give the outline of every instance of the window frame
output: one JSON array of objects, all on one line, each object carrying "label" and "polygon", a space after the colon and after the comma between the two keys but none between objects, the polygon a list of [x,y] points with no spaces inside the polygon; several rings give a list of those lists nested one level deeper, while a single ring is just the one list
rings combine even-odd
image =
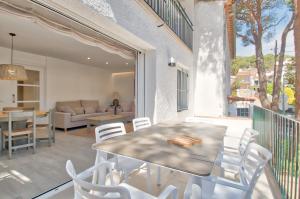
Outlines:
[{"label": "window frame", "polygon": [[177,67],[176,71],[177,79],[177,112],[180,112],[185,111],[189,109],[189,71],[180,67]]}]

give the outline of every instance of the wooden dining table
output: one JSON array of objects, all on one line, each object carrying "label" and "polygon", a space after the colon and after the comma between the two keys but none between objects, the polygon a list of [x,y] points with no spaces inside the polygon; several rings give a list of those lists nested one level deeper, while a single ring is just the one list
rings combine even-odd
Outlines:
[{"label": "wooden dining table", "polygon": [[[0,111],[0,122],[8,122],[8,112],[6,111]],[[46,117],[48,114],[48,112],[42,111],[36,111],[36,117],[38,118],[42,117]]]},{"label": "wooden dining table", "polygon": [[[156,165],[196,176],[209,176],[212,172],[214,165],[214,163],[220,150],[223,145],[223,140],[227,127],[223,126],[215,125],[204,123],[170,122],[165,122],[167,123],[162,123],[121,136],[115,137],[104,141],[100,143],[95,143],[92,147],[93,149],[102,151],[109,154],[118,155],[140,160]],[[178,136],[189,136],[197,139],[201,139],[202,142],[189,147],[183,147],[168,143],[168,140]]]}]

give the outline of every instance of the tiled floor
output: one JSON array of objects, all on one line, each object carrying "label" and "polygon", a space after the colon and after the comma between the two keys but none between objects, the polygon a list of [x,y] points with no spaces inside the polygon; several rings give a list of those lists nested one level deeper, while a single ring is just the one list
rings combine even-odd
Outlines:
[{"label": "tiled floor", "polygon": [[[31,198],[56,186],[70,179],[65,172],[65,163],[68,158],[72,160],[78,172],[93,165],[95,153],[90,147],[94,142],[93,136],[84,136],[86,129],[82,128],[73,130],[66,134],[61,131],[57,131],[56,142],[53,146],[49,147],[45,144],[41,143],[37,149],[37,153],[32,155],[30,150],[19,151],[13,155],[13,160],[8,160],[5,151],[0,157],[0,199],[13,198]],[[166,185],[172,184],[178,187],[181,199],[188,176],[178,172],[171,172],[168,170],[162,170],[162,187],[155,186],[156,169],[153,169],[152,175],[153,195],[158,195]],[[244,128],[251,125],[249,120],[232,121],[227,119],[223,120],[217,120],[209,118],[204,122],[216,123],[229,126],[226,134],[233,136],[240,136]],[[270,186],[264,174],[259,180],[254,190],[253,198],[272,198]],[[145,191],[146,191],[145,171],[142,170],[129,177],[129,183]],[[64,199],[73,197],[73,189],[69,188],[52,198],[60,198]]]}]

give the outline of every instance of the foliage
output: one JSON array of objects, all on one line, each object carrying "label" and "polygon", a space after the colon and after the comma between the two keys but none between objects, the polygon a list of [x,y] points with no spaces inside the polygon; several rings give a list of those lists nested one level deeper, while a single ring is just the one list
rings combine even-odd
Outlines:
[{"label": "foliage", "polygon": [[284,19],[280,17],[279,11],[280,7],[285,3],[281,0],[254,0],[250,1],[246,0],[237,0],[236,24],[237,36],[241,38],[244,45],[247,46],[251,44],[255,44],[255,43],[258,38],[256,37],[257,33],[261,32],[264,39],[268,42],[275,34],[275,27]]},{"label": "foliage", "polygon": [[[285,93],[288,97],[288,104],[293,105],[295,104],[295,92],[294,88],[289,87],[285,87],[284,92],[285,90]],[[273,89],[273,83],[268,83],[267,86],[267,93],[271,95],[272,95]],[[281,90],[282,92],[282,89]]]},{"label": "foliage", "polygon": [[241,80],[240,79],[236,79],[233,83],[231,87],[232,90],[235,90],[240,88],[241,86]]},{"label": "foliage", "polygon": [[296,77],[295,62],[295,58],[293,58],[295,57],[291,58],[289,63],[286,66],[286,71],[284,75],[284,79],[287,80],[288,84],[292,86],[293,87],[295,87]]},{"label": "foliage", "polygon": [[268,83],[267,86],[267,93],[270,95],[272,95],[273,91],[273,83]]},{"label": "foliage", "polygon": [[[237,74],[239,69],[251,68],[255,68],[255,62],[256,58],[253,54],[253,56],[238,56],[233,60],[231,68],[231,73],[232,75],[236,75]],[[265,65],[264,65],[266,69],[273,69],[274,65],[274,55],[270,54],[268,54],[264,56]]]},{"label": "foliage", "polygon": [[293,88],[289,87],[285,87],[284,91],[285,93],[288,97],[288,104],[293,105],[295,104],[295,90]]}]

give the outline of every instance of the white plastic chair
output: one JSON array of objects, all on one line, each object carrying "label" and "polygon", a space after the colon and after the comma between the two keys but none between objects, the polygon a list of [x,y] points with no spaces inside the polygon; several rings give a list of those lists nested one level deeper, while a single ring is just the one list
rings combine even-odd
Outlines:
[{"label": "white plastic chair", "polygon": [[215,164],[223,168],[224,169],[233,171],[233,173],[238,173],[234,171],[236,171],[236,167],[240,165],[243,158],[245,154],[245,152],[247,148],[250,143],[255,141],[255,139],[259,134],[259,132],[253,129],[247,128],[244,131],[244,132],[239,141],[238,148],[234,148],[230,147],[227,146],[223,148],[218,155],[217,160],[216,158]]},{"label": "white plastic chair", "polygon": [[133,126],[133,130],[136,131],[141,129],[150,127],[151,125],[151,123],[150,118],[146,117],[141,117],[143,118],[136,118],[132,120]]},{"label": "white plastic chair", "polygon": [[[151,127],[151,123],[150,118],[146,117],[140,117],[142,118],[137,118],[133,119],[132,124],[133,122],[133,126],[134,132],[139,130],[142,129],[146,128]],[[161,174],[161,170],[159,166],[157,168],[157,185],[160,186]],[[149,165],[146,166],[150,167]]]},{"label": "white plastic chair", "polygon": [[[112,172],[113,168],[113,163],[109,162],[103,161],[93,167],[88,169],[77,175],[74,167],[71,161],[69,159],[66,164],[66,168],[67,172],[72,179],[74,184],[74,198],[77,199],[113,199],[165,199],[172,195],[172,199],[178,199],[177,188],[171,185],[166,188],[157,198],[136,188],[128,184],[124,183],[118,184],[120,185],[115,185],[113,178]],[[101,169],[109,172],[110,180],[110,185],[99,185],[90,183],[83,180],[92,175],[95,171]]]},{"label": "white plastic chair", "polygon": [[[109,123],[111,124],[107,124],[99,126],[95,128],[96,143],[100,143],[105,140],[118,136],[126,135],[126,131],[123,123]],[[118,156],[110,159],[116,163],[116,169],[121,172],[124,178],[125,182],[127,182],[129,174],[133,171],[142,167],[144,163],[143,161],[136,160],[124,157]],[[150,167],[147,163],[147,176],[148,188],[149,192],[151,189],[151,181],[150,183],[151,176],[150,171]],[[103,157],[107,159],[107,155],[100,151],[97,151],[97,154],[95,164],[99,163],[100,158],[104,158]]]},{"label": "white plastic chair", "polygon": [[[220,198],[224,199],[241,198],[245,198],[250,199],[254,188],[256,183],[268,161],[271,160],[272,156],[271,152],[259,145],[254,143],[250,143],[246,150],[244,157],[239,168],[240,180],[239,182],[232,181],[221,177],[211,176],[206,178],[194,177],[190,178],[185,190],[184,197],[186,199],[193,197],[198,198]],[[202,190],[199,193],[199,187]],[[193,187],[194,184],[197,187]]]}]

